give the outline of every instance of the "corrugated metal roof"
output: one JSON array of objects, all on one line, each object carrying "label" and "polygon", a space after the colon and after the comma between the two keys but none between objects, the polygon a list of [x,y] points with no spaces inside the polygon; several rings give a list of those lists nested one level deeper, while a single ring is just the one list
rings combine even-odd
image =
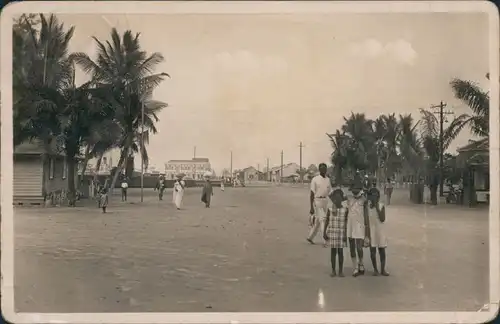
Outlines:
[{"label": "corrugated metal roof", "polygon": [[[40,155],[46,152],[45,151],[43,144],[41,140],[35,139],[35,140],[24,142],[18,145],[14,148],[14,154],[19,154]],[[49,154],[54,155],[65,156],[64,152],[58,152],[56,149],[56,143],[54,140],[51,145],[51,152],[49,152]]]}]

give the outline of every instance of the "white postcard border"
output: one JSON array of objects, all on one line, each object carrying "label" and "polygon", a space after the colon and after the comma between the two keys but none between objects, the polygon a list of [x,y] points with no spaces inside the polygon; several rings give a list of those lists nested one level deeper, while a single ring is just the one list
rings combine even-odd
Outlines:
[{"label": "white postcard border", "polygon": [[[486,311],[466,312],[364,312],[280,313],[66,313],[55,314],[49,313],[16,313],[14,309],[14,279],[13,184],[13,174],[12,109],[1,110],[1,171],[1,204],[2,208],[1,241],[2,254],[1,265],[2,275],[1,300],[4,319],[16,323],[210,323],[409,323],[413,322],[426,323],[475,323],[489,321],[497,315],[500,292],[499,264],[500,240],[500,212],[498,198],[500,192],[499,109],[493,109],[490,113],[490,192],[494,192],[490,204],[489,227],[490,277],[490,304],[482,308]],[[12,107],[12,25],[13,17],[22,13],[87,14],[157,14],[161,12],[165,14],[210,14],[222,13],[226,14],[321,13],[361,13],[422,12],[480,12],[487,13],[489,18],[490,80],[490,107],[500,107],[499,92],[499,66],[500,38],[498,10],[493,3],[482,1],[380,1],[330,2],[303,1],[298,2],[254,1],[243,2],[219,1],[160,2],[152,1],[71,1],[63,2],[30,1],[9,4],[1,11],[1,68],[2,102],[4,107]]]}]

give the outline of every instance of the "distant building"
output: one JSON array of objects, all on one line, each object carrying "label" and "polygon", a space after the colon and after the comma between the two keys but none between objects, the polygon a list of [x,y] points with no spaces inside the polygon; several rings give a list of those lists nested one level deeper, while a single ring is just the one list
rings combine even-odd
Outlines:
[{"label": "distant building", "polygon": [[297,163],[289,163],[284,165],[283,166],[283,174],[281,174],[281,170],[282,170],[281,166],[278,166],[270,168],[270,170],[266,170],[265,173],[264,179],[269,181],[276,182],[280,182],[281,179],[286,180],[288,180],[295,177],[299,177],[297,172],[301,169]]},{"label": "distant building", "polygon": [[253,181],[263,180],[264,178],[263,173],[259,171],[255,168],[255,167],[251,166],[246,168],[239,171],[237,175],[240,180],[244,182],[248,182],[249,183]]},{"label": "distant building", "polygon": [[198,180],[202,180],[204,172],[212,171],[210,162],[208,158],[195,158],[188,160],[171,160],[165,163],[165,179],[174,179],[176,175],[180,173],[184,173],[187,178]]}]

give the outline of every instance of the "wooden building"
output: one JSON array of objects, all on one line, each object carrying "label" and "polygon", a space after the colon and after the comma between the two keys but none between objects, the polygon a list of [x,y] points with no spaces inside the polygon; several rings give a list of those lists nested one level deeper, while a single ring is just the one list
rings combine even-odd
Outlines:
[{"label": "wooden building", "polygon": [[46,159],[43,159],[44,148],[42,142],[36,141],[23,143],[14,148],[13,169],[13,200],[15,204],[41,204],[49,194],[66,190],[68,190],[67,167],[66,159],[64,155],[55,151],[55,147],[52,148]]},{"label": "wooden building", "polygon": [[464,170],[463,178],[464,194],[464,198],[463,203],[466,205],[473,205],[478,202],[481,203],[488,203],[490,198],[489,197],[490,181],[489,183],[489,139],[487,138],[475,141],[470,141],[469,144],[458,149],[458,154],[457,161],[460,168]]}]

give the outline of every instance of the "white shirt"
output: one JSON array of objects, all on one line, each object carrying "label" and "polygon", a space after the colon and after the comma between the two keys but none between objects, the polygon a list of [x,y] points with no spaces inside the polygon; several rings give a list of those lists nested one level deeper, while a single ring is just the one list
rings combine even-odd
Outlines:
[{"label": "white shirt", "polygon": [[311,181],[311,185],[310,189],[314,194],[315,198],[327,198],[330,193],[332,190],[332,188],[330,180],[327,176],[323,177],[320,175],[316,175]]}]

